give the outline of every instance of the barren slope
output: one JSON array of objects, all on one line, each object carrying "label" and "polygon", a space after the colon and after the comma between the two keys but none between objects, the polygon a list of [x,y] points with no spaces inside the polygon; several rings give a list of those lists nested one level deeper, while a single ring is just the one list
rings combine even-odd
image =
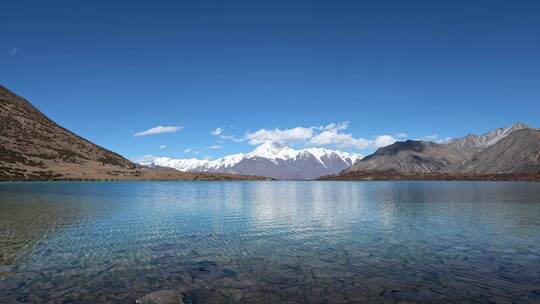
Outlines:
[{"label": "barren slope", "polygon": [[492,174],[515,173],[536,173],[540,172],[540,130],[528,128],[514,131],[506,137],[472,157],[472,159],[460,167],[457,171],[469,174]]},{"label": "barren slope", "polygon": [[406,173],[424,173],[437,172],[446,167],[452,165],[459,163],[467,159],[467,155],[461,151],[450,146],[431,142],[417,141],[408,140],[403,142],[397,142],[393,144],[379,149],[374,153],[357,162],[344,172],[357,171],[390,171]]},{"label": "barren slope", "polygon": [[13,93],[4,87],[0,85],[0,180],[37,180],[60,179],[79,179],[83,180],[96,179],[208,179],[250,179],[254,178],[229,174],[183,173],[170,169],[152,169],[136,164],[117,154],[99,146],[81,137],[58,125],[43,114],[29,102]]}]

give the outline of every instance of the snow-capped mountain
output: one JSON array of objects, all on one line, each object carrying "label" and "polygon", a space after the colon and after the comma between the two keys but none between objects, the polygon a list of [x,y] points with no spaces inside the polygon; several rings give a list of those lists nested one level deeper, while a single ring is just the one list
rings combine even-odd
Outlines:
[{"label": "snow-capped mountain", "polygon": [[470,155],[474,154],[496,143],[507,136],[514,131],[531,127],[525,124],[521,123],[517,123],[511,126],[496,129],[481,135],[470,134],[466,136],[449,140],[444,144],[447,144],[463,151]]},{"label": "snow-capped mountain", "polygon": [[313,179],[324,175],[335,174],[350,166],[355,162],[363,157],[362,155],[319,148],[310,148],[299,150],[273,143],[264,143],[251,152],[231,155],[214,160],[188,159],[175,159],[164,157],[160,157],[153,160],[149,165],[174,168],[180,171],[190,171],[213,172],[232,173],[250,175],[256,175],[286,180],[297,179]]}]

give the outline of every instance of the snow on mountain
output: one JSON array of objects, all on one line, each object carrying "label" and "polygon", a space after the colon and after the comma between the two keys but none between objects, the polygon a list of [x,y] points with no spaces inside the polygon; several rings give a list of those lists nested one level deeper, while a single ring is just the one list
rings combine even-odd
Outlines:
[{"label": "snow on mountain", "polygon": [[268,143],[262,144],[249,153],[241,153],[227,156],[214,160],[188,159],[175,159],[164,157],[156,158],[150,165],[154,166],[169,167],[182,171],[221,172],[264,176],[279,179],[313,179],[325,175],[337,173],[349,167],[355,162],[363,157],[363,155],[320,148],[310,148],[298,150],[275,143]]},{"label": "snow on mountain", "polygon": [[493,130],[482,135],[469,134],[469,135],[459,138],[452,139],[444,143],[449,145],[462,150],[470,155],[474,154],[496,143],[507,136],[511,133],[517,130],[528,128],[531,128],[527,124],[517,123],[511,126],[500,128]]}]

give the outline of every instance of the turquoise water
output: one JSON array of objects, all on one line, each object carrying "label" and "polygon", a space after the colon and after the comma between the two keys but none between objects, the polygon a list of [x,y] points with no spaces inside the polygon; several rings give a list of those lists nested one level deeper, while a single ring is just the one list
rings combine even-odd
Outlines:
[{"label": "turquoise water", "polygon": [[127,182],[63,183],[0,183],[0,303],[129,303],[152,291],[174,288],[182,291],[194,303],[202,303],[201,292],[210,291],[209,301],[236,303],[361,303],[365,302],[396,303],[400,301],[434,303],[476,302],[481,303],[540,303],[540,183],[470,182]]}]

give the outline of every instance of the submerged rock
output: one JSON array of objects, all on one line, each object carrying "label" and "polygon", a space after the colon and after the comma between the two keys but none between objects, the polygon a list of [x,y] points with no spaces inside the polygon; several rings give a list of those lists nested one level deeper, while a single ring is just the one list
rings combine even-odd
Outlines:
[{"label": "submerged rock", "polygon": [[186,303],[195,304],[219,304],[225,302],[225,298],[221,293],[216,290],[210,289],[201,288],[197,289],[194,289],[188,292],[186,296]]},{"label": "submerged rock", "polygon": [[186,292],[182,292],[174,290],[161,290],[150,293],[141,298],[136,300],[136,304],[218,304],[226,302],[226,298],[217,290],[205,288],[195,288],[197,289],[192,289]]},{"label": "submerged rock", "polygon": [[224,277],[231,278],[235,278],[237,277],[237,273],[234,271],[230,269],[227,268],[223,268],[225,269],[222,269],[222,273]]},{"label": "submerged rock", "polygon": [[172,290],[159,290],[161,291],[156,291],[146,295],[135,302],[138,304],[184,304],[182,296],[179,292]]}]

